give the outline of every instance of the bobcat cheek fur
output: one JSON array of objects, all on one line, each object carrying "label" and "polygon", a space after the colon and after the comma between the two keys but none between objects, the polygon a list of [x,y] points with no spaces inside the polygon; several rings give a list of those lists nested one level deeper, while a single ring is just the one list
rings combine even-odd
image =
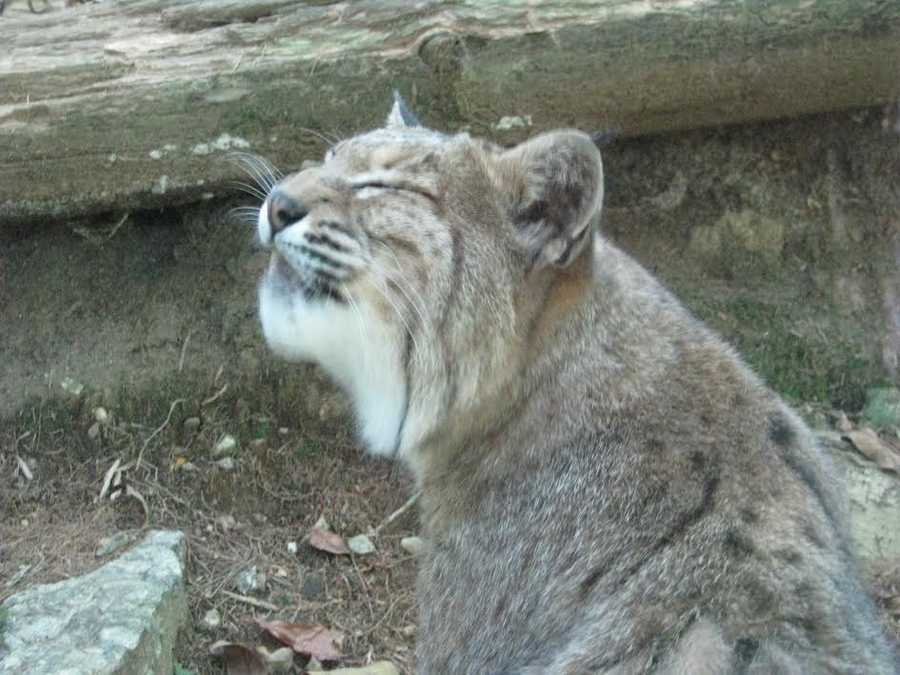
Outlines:
[{"label": "bobcat cheek fur", "polygon": [[546,133],[508,150],[464,134],[448,135],[422,128],[398,99],[385,127],[342,142],[330,150],[323,164],[281,180],[260,210],[258,232],[273,258],[259,289],[260,316],[267,344],[285,359],[315,361],[346,389],[355,407],[362,439],[372,453],[395,456],[409,466],[422,490],[421,517],[428,548],[420,561],[417,669],[423,673],[590,673],[629,674],[898,673],[897,658],[880,629],[849,549],[843,489],[805,424],[643,268],[597,233],[603,190],[601,157],[588,135],[569,130]]}]

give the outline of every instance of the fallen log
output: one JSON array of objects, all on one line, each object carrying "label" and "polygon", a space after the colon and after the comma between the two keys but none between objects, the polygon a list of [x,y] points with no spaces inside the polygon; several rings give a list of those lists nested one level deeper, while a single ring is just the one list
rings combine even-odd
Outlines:
[{"label": "fallen log", "polygon": [[25,3],[9,5],[0,19],[0,230],[104,211],[152,207],[220,196],[223,185],[239,173],[221,157],[228,149],[247,149],[288,168],[323,152],[326,137],[345,135],[379,122],[388,107],[390,90],[399,87],[425,121],[449,130],[467,127],[502,141],[513,141],[540,129],[568,125],[589,129],[611,129],[630,135],[775,118],[891,102],[900,95],[900,3],[877,0],[781,0],[766,3],[737,0],[599,0],[530,2],[526,0],[441,2],[292,0],[121,0],[71,6],[56,0],[45,14],[30,14]]}]

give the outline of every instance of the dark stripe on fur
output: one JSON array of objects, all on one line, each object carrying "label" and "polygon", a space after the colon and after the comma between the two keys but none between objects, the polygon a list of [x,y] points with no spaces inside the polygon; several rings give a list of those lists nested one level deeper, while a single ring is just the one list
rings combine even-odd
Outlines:
[{"label": "dark stripe on fur", "polygon": [[318,223],[319,229],[330,229],[342,234],[351,239],[355,240],[356,238],[351,230],[338,222],[325,220]]},{"label": "dark stripe on fur", "polygon": [[777,445],[783,448],[793,445],[796,439],[796,432],[788,419],[780,413],[774,413],[769,418],[769,428],[768,433],[770,440]]},{"label": "dark stripe on fur", "polygon": [[346,253],[350,252],[350,248],[333,240],[327,233],[308,233],[305,238],[311,244],[321,246],[332,249],[339,252]]},{"label": "dark stripe on fur", "polygon": [[806,487],[821,507],[830,522],[835,523],[834,514],[826,495],[824,487],[822,486],[820,477],[812,466],[808,465],[788,451],[782,454],[782,458],[786,465]]},{"label": "dark stripe on fur", "polygon": [[[683,535],[687,530],[710,512],[714,507],[720,480],[720,471],[717,461],[710,469],[704,482],[701,503],[695,508],[682,515],[666,534],[657,540],[649,554],[626,570],[624,574],[616,580],[618,585],[623,585],[626,581],[639,572],[644,565],[655,557],[658,552],[671,545]],[[612,567],[612,563],[607,563],[591,572],[580,584],[580,593],[582,600],[587,596]]]},{"label": "dark stripe on fur", "polygon": [[446,329],[450,316],[455,305],[456,295],[460,287],[462,271],[465,254],[461,234],[455,228],[451,228],[451,281],[449,286],[450,290],[438,322],[437,336],[440,336],[446,385],[445,394],[445,409],[450,410],[457,399],[458,381],[452,365],[453,361],[448,339],[451,332]]},{"label": "dark stripe on fur", "polygon": [[410,365],[412,358],[413,343],[411,334],[407,332],[402,357],[402,368],[404,373],[405,387],[405,393],[402,416],[398,428],[393,455],[395,459],[401,446],[403,432],[408,415],[411,396],[411,380]]},{"label": "dark stripe on fur", "polygon": [[334,260],[326,254],[316,250],[306,245],[302,244],[297,247],[299,251],[311,259],[329,266],[335,269],[345,269],[345,265],[342,263]]}]

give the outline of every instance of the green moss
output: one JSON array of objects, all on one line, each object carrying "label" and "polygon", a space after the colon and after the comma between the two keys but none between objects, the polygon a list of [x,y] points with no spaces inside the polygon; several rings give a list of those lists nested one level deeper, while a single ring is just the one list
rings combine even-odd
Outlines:
[{"label": "green moss", "polygon": [[823,308],[817,307],[817,320],[808,315],[801,303],[786,302],[782,299],[763,300],[749,295],[713,299],[696,296],[685,298],[692,310],[733,344],[749,364],[775,390],[790,400],[825,403],[848,410],[859,410],[864,403],[866,390],[881,379],[880,368],[873,357],[864,353],[862,340],[855,337],[852,331],[838,320],[836,312],[831,325],[822,325]]},{"label": "green moss", "polygon": [[867,398],[865,407],[863,411],[863,417],[872,425],[876,427],[900,426],[900,391],[895,387],[874,387],[867,392]]}]

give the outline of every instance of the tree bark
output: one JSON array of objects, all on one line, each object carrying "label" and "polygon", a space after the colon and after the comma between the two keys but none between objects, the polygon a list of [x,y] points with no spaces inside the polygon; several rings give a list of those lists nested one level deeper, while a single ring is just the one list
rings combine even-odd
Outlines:
[{"label": "tree bark", "polygon": [[627,136],[701,126],[737,123],[888,103],[900,95],[900,4],[892,0],[596,0],[535,2],[527,0],[460,0],[456,2],[369,0],[350,2],[278,0],[111,0],[32,15],[24,2],[7,7],[0,24],[0,230],[105,211],[154,207],[219,196],[238,170],[222,159],[226,149],[242,149],[265,155],[287,169],[322,153],[325,144],[313,130],[340,137],[380,123],[389,105],[391,88],[399,88],[425,122],[450,131],[465,127],[508,143],[545,128],[574,126],[589,130],[615,130]]}]

